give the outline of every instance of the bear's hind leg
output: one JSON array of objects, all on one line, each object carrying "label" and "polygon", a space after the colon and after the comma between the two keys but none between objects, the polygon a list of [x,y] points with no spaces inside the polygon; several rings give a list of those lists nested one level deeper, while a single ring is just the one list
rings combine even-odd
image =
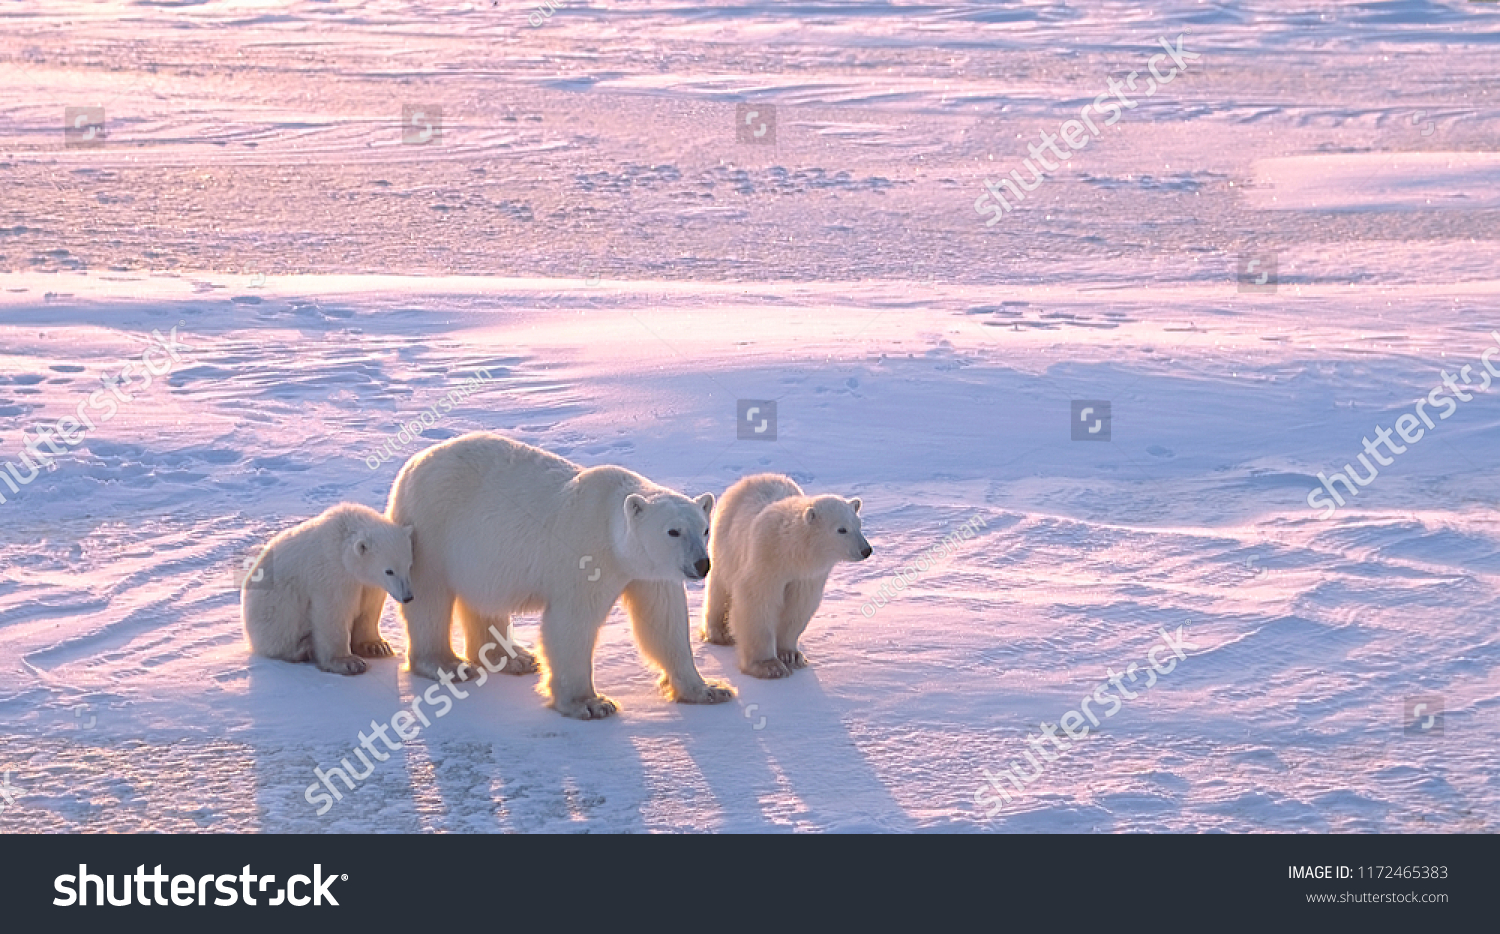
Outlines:
[{"label": "bear's hind leg", "polygon": [[734,639],[728,625],[729,603],[729,589],[721,573],[710,571],[707,583],[705,601],[704,624],[700,637],[706,642],[719,645],[734,645]]},{"label": "bear's hind leg", "polygon": [[360,674],[367,670],[367,664],[361,659],[352,654],[350,645],[353,616],[345,600],[333,598],[326,594],[313,597],[310,613],[313,659],[319,668],[325,671],[347,675]]},{"label": "bear's hind leg", "polygon": [[603,601],[597,600],[560,599],[549,602],[543,612],[540,628],[540,643],[544,676],[540,692],[549,699],[549,706],[565,716],[577,719],[602,719],[618,712],[618,704],[595,691],[592,676],[593,655],[598,634],[614,601],[604,602],[601,610],[592,605]]},{"label": "bear's hind leg", "polygon": [[306,663],[314,660],[314,652],[311,633],[309,632],[304,634],[293,650],[293,654],[285,657],[286,661],[297,663]]},{"label": "bear's hind leg", "polygon": [[292,662],[304,662],[311,659],[311,634],[307,626],[309,607],[306,600],[300,599],[291,590],[261,589],[242,590],[242,614],[246,639],[252,652],[267,658]]},{"label": "bear's hind leg", "polygon": [[[536,673],[540,668],[535,656],[513,640],[512,625],[510,615],[490,616],[482,615],[459,598],[455,603],[456,613],[465,636],[465,653],[472,667],[485,664],[487,669],[494,671],[479,654],[487,644],[496,646],[485,654],[492,663],[497,657],[503,660],[498,673],[521,675]],[[497,641],[494,635],[489,631],[492,626],[509,643],[514,655],[509,654],[504,641]]]},{"label": "bear's hind leg", "polygon": [[625,589],[622,598],[642,655],[662,672],[661,682],[670,697],[678,702],[707,704],[722,703],[733,698],[733,691],[723,684],[706,682],[697,669],[693,658],[686,590],[682,583],[655,581],[632,581]]},{"label": "bear's hind leg", "polygon": [[799,640],[821,602],[826,581],[825,577],[811,580],[794,580],[787,585],[784,592],[784,600],[777,635],[777,657],[792,670],[808,667],[806,658],[799,649]]},{"label": "bear's hind leg", "polygon": [[393,656],[394,651],[390,644],[381,637],[379,625],[387,594],[383,589],[376,587],[363,587],[359,609],[352,628],[351,646],[353,654],[366,658],[380,658]]}]

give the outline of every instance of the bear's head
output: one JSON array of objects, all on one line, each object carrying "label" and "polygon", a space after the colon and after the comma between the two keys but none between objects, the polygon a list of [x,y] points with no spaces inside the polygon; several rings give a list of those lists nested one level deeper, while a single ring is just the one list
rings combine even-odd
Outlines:
[{"label": "bear's head", "polygon": [[695,500],[667,489],[650,495],[631,494],[624,500],[627,540],[631,543],[628,570],[633,579],[667,581],[700,580],[707,576],[710,565],[707,547],[710,519],[715,503],[714,494],[706,493]]},{"label": "bear's head", "polygon": [[836,496],[820,496],[803,510],[802,518],[809,533],[805,545],[809,562],[831,567],[838,562],[865,560],[874,551],[862,533],[862,523],[858,514],[862,504],[858,498],[846,500]]},{"label": "bear's head", "polygon": [[390,522],[355,530],[345,554],[344,561],[347,570],[364,585],[381,588],[399,603],[409,603],[413,598],[410,581],[413,558],[412,543],[412,525],[401,526]]}]

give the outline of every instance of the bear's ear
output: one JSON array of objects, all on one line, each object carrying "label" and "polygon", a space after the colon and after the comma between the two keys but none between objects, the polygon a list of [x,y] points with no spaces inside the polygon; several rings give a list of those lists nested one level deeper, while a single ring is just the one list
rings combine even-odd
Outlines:
[{"label": "bear's ear", "polygon": [[624,507],[627,518],[635,518],[640,516],[646,509],[648,502],[646,498],[638,494],[630,494],[626,499],[624,503]]},{"label": "bear's ear", "polygon": [[372,549],[372,543],[368,536],[362,535],[356,539],[354,545],[357,555],[364,556]]},{"label": "bear's ear", "polygon": [[816,520],[816,515],[814,507],[810,506],[804,511],[804,518],[806,522],[812,523]]},{"label": "bear's ear", "polygon": [[859,513],[862,503],[859,498],[854,498],[849,501],[850,506],[857,515]]},{"label": "bear's ear", "polygon": [[711,516],[716,502],[714,495],[711,493],[705,493],[694,501],[697,506],[704,512],[705,516]]}]

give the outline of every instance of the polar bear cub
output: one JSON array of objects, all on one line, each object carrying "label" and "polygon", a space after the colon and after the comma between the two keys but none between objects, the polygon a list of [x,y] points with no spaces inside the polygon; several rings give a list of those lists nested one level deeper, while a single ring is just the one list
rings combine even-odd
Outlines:
[{"label": "polar bear cub", "polygon": [[412,601],[410,578],[413,553],[410,527],[398,526],[370,507],[346,502],[275,536],[256,561],[241,590],[242,622],[251,651],[262,656],[293,662],[314,661],[321,670],[349,675],[363,673],[368,667],[361,657],[392,656],[392,649],[379,635],[379,621],[386,593],[403,604]]},{"label": "polar bear cub", "polygon": [[710,643],[738,646],[739,666],[744,673],[761,678],[781,678],[808,664],[797,643],[820,604],[827,578],[835,563],[867,559],[874,551],[862,533],[859,499],[845,500],[836,496],[808,497],[788,476],[763,474],[741,479],[726,492],[714,517],[711,542],[711,572],[708,578],[703,638]]},{"label": "polar bear cub", "polygon": [[[402,608],[409,639],[408,670],[436,681],[467,680],[474,665],[520,675],[544,669],[542,691],[557,712],[581,720],[614,715],[618,705],[594,689],[593,657],[597,636],[615,602],[623,600],[641,653],[659,670],[670,697],[685,703],[721,703],[734,697],[729,688],[704,681],[693,660],[685,581],[702,579],[710,570],[706,541],[715,500],[711,493],[694,500],[618,466],[583,467],[535,447],[488,432],[475,432],[433,446],[409,459],[394,483],[387,512],[392,521],[413,526],[415,600]],[[496,668],[483,655],[498,637],[511,654],[512,615],[540,611],[540,659],[520,649]],[[464,633],[466,661],[455,656],[450,637],[455,615]]]}]

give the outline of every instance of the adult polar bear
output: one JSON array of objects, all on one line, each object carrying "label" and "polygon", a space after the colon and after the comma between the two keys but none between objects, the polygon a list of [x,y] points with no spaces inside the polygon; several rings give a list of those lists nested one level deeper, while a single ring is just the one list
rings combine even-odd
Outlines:
[{"label": "adult polar bear", "polygon": [[[455,612],[462,625],[469,664],[477,666],[491,626],[509,643],[512,614],[541,610],[540,643],[544,693],[558,712],[579,719],[603,718],[617,712],[617,705],[594,689],[592,663],[597,636],[612,606],[623,597],[641,653],[661,671],[669,696],[684,703],[721,703],[734,696],[726,686],[706,683],[693,662],[684,580],[702,579],[710,569],[706,541],[715,497],[706,493],[696,501],[617,466],[585,468],[534,447],[492,433],[474,432],[437,445],[409,459],[394,483],[387,513],[396,523],[413,527],[412,601],[402,607],[408,635],[408,670],[428,678],[465,680],[451,645],[451,623]],[[504,669],[517,675],[537,670],[537,660],[519,649]]]}]

